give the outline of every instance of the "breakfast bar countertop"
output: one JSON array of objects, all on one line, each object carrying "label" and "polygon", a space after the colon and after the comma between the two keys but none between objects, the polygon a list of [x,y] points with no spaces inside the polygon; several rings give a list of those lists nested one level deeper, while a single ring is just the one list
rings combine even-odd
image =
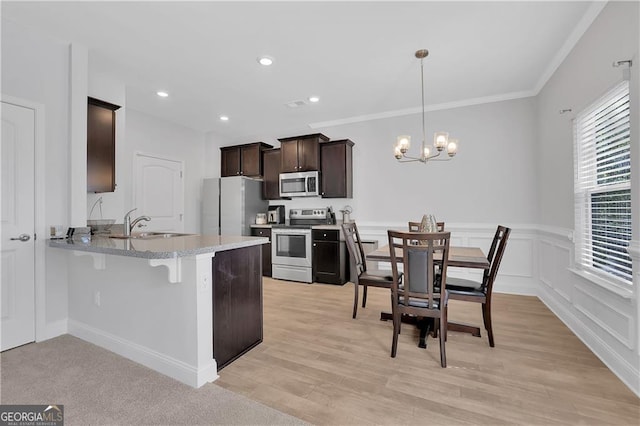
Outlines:
[{"label": "breakfast bar countertop", "polygon": [[49,247],[89,252],[124,256],[151,259],[166,259],[212,253],[268,243],[268,239],[261,237],[198,235],[188,235],[174,236],[167,238],[113,238],[106,236],[92,236],[91,240],[87,242],[68,240],[49,240]]}]

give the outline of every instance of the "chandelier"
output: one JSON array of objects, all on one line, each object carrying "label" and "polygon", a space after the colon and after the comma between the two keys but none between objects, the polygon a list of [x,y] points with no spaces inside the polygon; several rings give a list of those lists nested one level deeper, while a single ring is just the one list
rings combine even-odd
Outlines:
[{"label": "chandelier", "polygon": [[[428,49],[422,49],[415,52],[415,56],[420,59],[421,69],[422,108],[422,145],[419,158],[406,155],[410,147],[411,136],[407,135],[398,136],[396,144],[394,148],[394,156],[400,162],[408,162],[419,161],[425,163],[430,160],[433,161],[447,161],[456,155],[458,146],[458,139],[449,138],[448,132],[435,132],[433,146],[436,150],[432,154],[430,146],[426,142],[425,119],[424,84],[423,59],[429,55]],[[445,149],[449,158],[438,158]]]}]

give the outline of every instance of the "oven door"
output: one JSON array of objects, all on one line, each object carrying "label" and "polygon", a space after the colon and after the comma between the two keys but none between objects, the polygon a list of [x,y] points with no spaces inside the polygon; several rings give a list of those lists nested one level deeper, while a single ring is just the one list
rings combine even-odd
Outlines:
[{"label": "oven door", "polygon": [[289,229],[285,228],[281,229],[275,228],[272,231],[272,264],[288,265],[293,266],[298,266],[311,268],[312,264],[312,258],[311,229]]}]

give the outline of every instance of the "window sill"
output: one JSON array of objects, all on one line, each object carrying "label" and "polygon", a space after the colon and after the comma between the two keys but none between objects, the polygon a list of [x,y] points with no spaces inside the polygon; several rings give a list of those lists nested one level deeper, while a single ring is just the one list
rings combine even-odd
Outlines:
[{"label": "window sill", "polygon": [[632,299],[634,294],[632,286],[628,285],[629,288],[622,287],[621,285],[617,284],[611,280],[606,279],[592,273],[583,270],[572,268],[567,268],[572,272],[577,275],[601,287],[606,290],[611,292],[625,299]]}]

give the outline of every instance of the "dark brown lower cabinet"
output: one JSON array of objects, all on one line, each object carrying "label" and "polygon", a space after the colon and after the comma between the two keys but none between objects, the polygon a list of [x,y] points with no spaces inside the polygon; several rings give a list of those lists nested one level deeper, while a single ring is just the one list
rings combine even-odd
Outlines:
[{"label": "dark brown lower cabinet", "polygon": [[270,243],[262,245],[262,276],[272,277],[272,264],[271,241],[271,228],[251,228],[251,236],[264,237],[269,238]]},{"label": "dark brown lower cabinet", "polygon": [[261,342],[263,338],[263,310],[262,293],[261,246],[257,245],[244,248],[218,252],[213,259],[212,265],[213,287],[213,353],[216,360],[218,369],[221,369]]},{"label": "dark brown lower cabinet", "polygon": [[313,274],[315,282],[343,285],[346,281],[346,247],[344,241],[340,241],[340,231],[336,230],[316,230],[312,230],[313,248]]}]

